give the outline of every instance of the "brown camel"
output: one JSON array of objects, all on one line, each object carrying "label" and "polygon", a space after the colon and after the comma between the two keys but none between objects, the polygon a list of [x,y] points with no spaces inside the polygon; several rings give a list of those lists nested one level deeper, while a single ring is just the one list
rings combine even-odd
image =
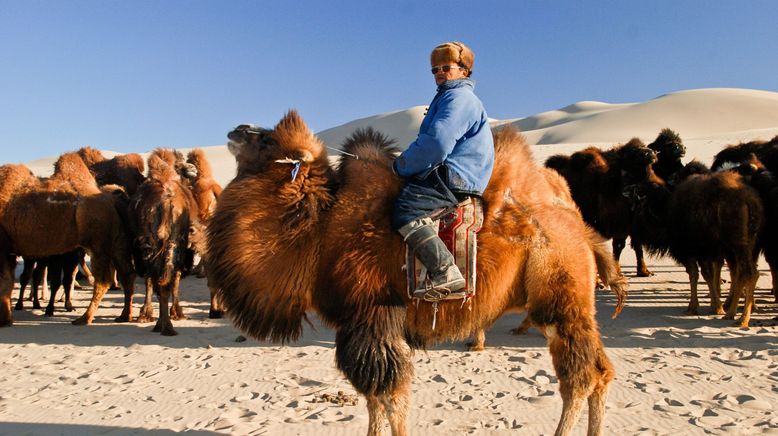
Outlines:
[{"label": "brown camel", "polygon": [[0,226],[3,234],[0,240],[0,326],[11,325],[10,298],[13,282],[16,255],[42,257],[69,252],[79,247],[90,251],[95,278],[94,292],[89,306],[86,311],[74,324],[89,324],[112,279],[111,268],[116,268],[123,285],[125,297],[124,310],[116,321],[130,321],[134,280],[134,275],[130,261],[130,250],[128,237],[120,210],[126,206],[126,194],[119,186],[108,186],[101,190],[81,157],[76,153],[66,153],[57,160],[54,173],[50,178],[42,181],[32,175],[28,169],[18,165],[7,165],[0,168]]},{"label": "brown camel", "polygon": [[[140,256],[136,260],[136,265],[145,272],[147,291],[146,299],[138,321],[146,321],[152,318],[151,298],[149,294],[152,289],[157,294],[159,301],[159,318],[153,330],[164,335],[176,335],[171,319],[181,319],[183,315],[178,299],[179,283],[182,275],[187,269],[190,230],[192,218],[197,216],[196,204],[190,193],[181,181],[174,168],[161,159],[155,154],[151,154],[148,161],[149,172],[148,177],[131,201],[130,214],[133,229],[136,233],[136,243],[140,250]],[[173,306],[168,310],[168,303],[173,296]]]},{"label": "brown camel", "polygon": [[[201,149],[194,149],[188,153],[186,162],[194,167],[196,172],[196,176],[187,180],[190,187],[199,211],[199,223],[206,225],[216,206],[217,200],[223,189],[214,178],[211,166],[206,157],[205,152]],[[208,284],[211,298],[209,314],[209,318],[215,319],[223,317],[223,312],[219,305],[216,289],[210,284]],[[204,271],[204,262],[202,261],[205,256],[206,245],[204,235],[199,235],[202,243],[198,245],[202,248],[196,253],[200,256],[201,260],[194,268],[193,271],[198,277],[207,277]]]},{"label": "brown camel", "polygon": [[[181,278],[191,272],[195,252],[198,248],[203,251],[203,247],[205,243],[204,226],[199,222],[197,204],[188,185],[189,178],[194,178],[197,174],[194,166],[185,162],[183,155],[179,152],[171,149],[157,148],[149,154],[149,177],[143,185],[145,192],[139,192],[132,198],[130,214],[131,230],[134,240],[133,251],[136,267],[140,275],[144,276],[146,289],[144,303],[140,311],[137,322],[149,322],[153,321],[152,295],[155,289],[154,276],[147,275],[145,266],[149,263],[144,261],[143,244],[143,239],[147,237],[145,228],[141,227],[138,214],[143,212],[138,208],[150,208],[154,205],[152,200],[147,206],[141,203],[145,201],[144,196],[155,196],[154,192],[158,191],[160,186],[175,186],[162,191],[174,192],[176,196],[181,196],[186,200],[187,221],[189,228],[187,243],[182,245],[185,255],[185,261],[175,268],[180,268]],[[170,290],[170,318],[174,320],[186,319],[180,304],[178,280]],[[213,312],[215,297],[212,296],[211,308]],[[154,172],[151,168],[152,161],[156,162]],[[172,173],[166,169],[173,169]]]},{"label": "brown camel", "polygon": [[[594,315],[595,259],[580,214],[555,203],[552,189],[533,160],[528,147],[516,130],[506,129],[495,135],[496,164],[491,181],[483,197],[485,219],[478,240],[477,295],[463,305],[461,301],[416,304],[407,296],[402,237],[390,229],[390,211],[402,182],[390,169],[395,150],[383,136],[371,131],[358,132],[346,142],[344,149],[360,158],[343,161],[336,176],[329,167],[326,149],[295,112],[288,113],[272,131],[243,125],[229,134],[231,151],[236,155],[238,174],[223,192],[208,228],[207,272],[220,290],[220,296],[235,325],[254,338],[284,342],[299,339],[307,310],[316,311],[326,324],[336,329],[336,360],[339,368],[366,399],[370,418],[368,435],[381,435],[387,417],[394,435],[407,435],[406,423],[413,371],[412,350],[438,341],[466,339],[475,330],[489,326],[511,306],[524,306],[532,322],[547,337],[563,400],[563,410],[556,434],[569,435],[587,399],[589,404],[589,435],[602,434],[607,388],[615,373],[605,354]],[[436,328],[431,322],[436,309]]]}]

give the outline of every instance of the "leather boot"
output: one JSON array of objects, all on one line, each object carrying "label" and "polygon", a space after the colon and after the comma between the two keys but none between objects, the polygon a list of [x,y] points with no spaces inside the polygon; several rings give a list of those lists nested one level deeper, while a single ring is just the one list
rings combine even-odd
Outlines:
[{"label": "leather boot", "polygon": [[466,294],[464,290],[466,282],[455,263],[455,259],[442,240],[438,237],[437,229],[429,218],[415,221],[401,228],[400,232],[418,260],[427,268],[427,282],[425,288],[415,291],[413,296],[431,302],[443,300],[465,298]]}]

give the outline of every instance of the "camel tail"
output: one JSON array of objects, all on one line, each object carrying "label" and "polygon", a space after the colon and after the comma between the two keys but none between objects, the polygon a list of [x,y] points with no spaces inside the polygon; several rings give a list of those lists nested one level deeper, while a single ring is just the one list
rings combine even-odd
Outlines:
[{"label": "camel tail", "polygon": [[612,315],[613,320],[619,316],[625,305],[628,292],[628,281],[621,272],[619,265],[614,258],[609,249],[606,240],[597,232],[593,229],[587,228],[587,238],[591,243],[595,258],[597,272],[603,284],[611,289],[617,297],[617,304]]}]

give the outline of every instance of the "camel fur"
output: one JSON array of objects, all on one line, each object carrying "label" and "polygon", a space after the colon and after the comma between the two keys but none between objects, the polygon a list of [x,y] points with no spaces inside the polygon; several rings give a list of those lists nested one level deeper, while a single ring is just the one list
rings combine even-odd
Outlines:
[{"label": "camel fur", "polygon": [[209,225],[206,270],[235,325],[257,339],[284,342],[299,339],[307,311],[315,311],[326,324],[336,330],[336,363],[355,388],[368,399],[369,435],[381,435],[387,418],[393,435],[406,435],[412,375],[412,350],[440,341],[460,340],[491,324],[511,306],[524,306],[532,323],[547,337],[563,400],[563,412],[555,434],[570,435],[586,400],[589,405],[589,435],[602,434],[607,388],[615,372],[604,351],[594,313],[595,257],[587,237],[587,228],[577,212],[556,204],[553,190],[532,158],[525,141],[515,130],[505,129],[495,135],[495,171],[483,197],[485,221],[478,240],[477,296],[463,307],[460,301],[439,302],[436,329],[432,328],[433,305],[411,301],[406,294],[403,239],[389,228],[390,211],[403,181],[390,170],[395,150],[383,136],[371,130],[355,133],[344,145],[344,150],[360,158],[344,160],[336,174],[329,167],[326,150],[321,141],[313,135],[296,112],[289,112],[272,130],[243,125],[229,133],[230,147],[238,164],[238,176],[224,189]]}]

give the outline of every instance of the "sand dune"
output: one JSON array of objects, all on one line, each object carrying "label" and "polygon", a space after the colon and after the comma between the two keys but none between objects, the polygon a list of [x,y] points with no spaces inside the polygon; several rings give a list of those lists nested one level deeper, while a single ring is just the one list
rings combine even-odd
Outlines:
[{"label": "sand dune", "polygon": [[[193,434],[339,435],[366,433],[368,416],[362,397],[353,405],[355,392],[334,365],[334,333],[315,321],[299,342],[285,347],[253,341],[237,342],[238,333],[227,320],[208,320],[208,291],[203,279],[187,278],[182,283],[182,302],[189,319],[175,323],[180,336],[164,337],[151,333],[152,324],[116,324],[111,320],[121,312],[122,292],[111,291],[98,311],[94,326],[76,327],[69,324],[86,307],[91,292],[76,291],[74,313],[63,312],[58,302],[56,316],[46,319],[39,310],[14,311],[15,327],[0,330],[0,386],[0,434],[166,434],[184,431]],[[760,261],[756,300],[762,311],[754,314],[751,329],[739,329],[709,312],[703,286],[701,316],[683,316],[689,296],[685,270],[666,258],[649,260],[653,277],[636,278],[633,253],[626,249],[621,263],[632,284],[627,306],[618,320],[609,319],[615,301],[609,292],[597,292],[598,317],[606,350],[617,370],[607,405],[605,433],[633,435],[778,434],[778,345],[777,308],[770,294],[769,269]],[[411,434],[553,434],[562,405],[544,338],[535,330],[519,338],[507,333],[521,321],[523,315],[506,315],[488,331],[486,352],[466,353],[462,343],[443,344],[414,356],[416,371],[409,421]],[[751,90],[707,89],[671,93],[643,103],[613,104],[586,101],[526,118],[494,121],[494,125],[510,123],[520,127],[533,144],[537,161],[556,153],[569,153],[592,143],[606,147],[636,136],[650,142],[664,126],[679,131],[688,148],[687,159],[697,158],[706,162],[725,145],[756,138],[770,139],[778,133],[778,93]],[[425,109],[421,106],[354,121],[319,133],[329,145],[336,146],[357,127],[372,125],[405,145],[413,139]],[[205,148],[218,180],[225,185],[234,175],[235,162],[223,145]],[[30,163],[41,176],[50,173],[53,157]],[[585,415],[574,429],[576,434],[585,434]]]}]

